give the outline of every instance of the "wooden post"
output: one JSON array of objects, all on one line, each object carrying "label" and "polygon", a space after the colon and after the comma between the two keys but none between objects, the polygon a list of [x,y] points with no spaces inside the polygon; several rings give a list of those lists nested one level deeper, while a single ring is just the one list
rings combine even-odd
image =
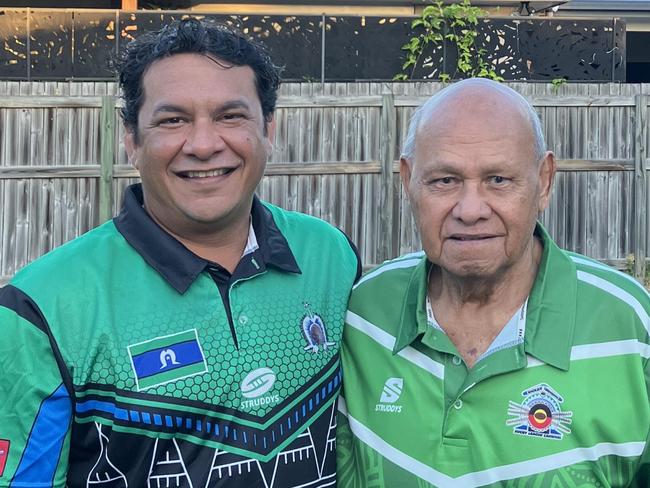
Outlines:
[{"label": "wooden post", "polygon": [[101,151],[100,162],[101,168],[99,182],[99,224],[105,222],[113,217],[113,173],[115,157],[115,122],[116,118],[115,109],[115,96],[102,96],[101,121]]},{"label": "wooden post", "polygon": [[635,238],[634,247],[634,277],[643,284],[646,276],[646,251],[647,229],[647,183],[646,172],[647,142],[648,104],[649,96],[638,93],[635,97],[635,115],[634,119],[635,131],[634,180],[634,234]]},{"label": "wooden post", "polygon": [[132,11],[134,11],[138,9],[138,0],[122,0],[121,3],[121,10]]},{"label": "wooden post", "polygon": [[380,126],[381,190],[379,213],[380,223],[379,230],[378,261],[380,262],[394,257],[393,241],[396,230],[393,224],[393,214],[394,200],[393,181],[394,177],[393,168],[396,144],[396,119],[393,93],[387,93],[382,95],[382,104]]}]

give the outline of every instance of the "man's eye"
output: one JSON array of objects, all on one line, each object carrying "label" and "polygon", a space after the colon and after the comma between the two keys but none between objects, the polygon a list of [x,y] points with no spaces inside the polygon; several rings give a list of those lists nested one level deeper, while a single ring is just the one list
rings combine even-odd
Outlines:
[{"label": "man's eye", "polygon": [[495,175],[490,178],[492,183],[499,185],[502,185],[508,182],[510,180],[507,178],[499,175]]},{"label": "man's eye", "polygon": [[163,120],[159,121],[159,125],[176,125],[182,123],[184,119],[180,117],[168,117],[170,118],[161,119]]},{"label": "man's eye", "polygon": [[447,177],[438,178],[433,180],[432,183],[437,186],[448,186],[454,183],[455,182],[455,178],[450,176],[445,176]]},{"label": "man's eye", "polygon": [[236,120],[240,119],[245,118],[245,115],[241,113],[226,113],[228,114],[224,114],[223,119],[226,120]]}]

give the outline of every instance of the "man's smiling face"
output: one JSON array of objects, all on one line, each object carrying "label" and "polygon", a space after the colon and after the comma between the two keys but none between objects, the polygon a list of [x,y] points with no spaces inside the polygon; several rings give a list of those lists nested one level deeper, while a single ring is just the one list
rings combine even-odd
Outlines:
[{"label": "man's smiling face", "polygon": [[256,88],[254,71],[248,66],[230,66],[226,63],[198,54],[177,54],[155,61],[143,75],[143,101],[138,114],[137,136],[132,132],[127,133],[125,143],[129,157],[141,174],[146,210],[164,227],[176,234],[200,234],[226,229],[234,222],[247,218],[250,213],[253,192],[262,177],[267,159],[270,153],[273,124],[264,120]]}]

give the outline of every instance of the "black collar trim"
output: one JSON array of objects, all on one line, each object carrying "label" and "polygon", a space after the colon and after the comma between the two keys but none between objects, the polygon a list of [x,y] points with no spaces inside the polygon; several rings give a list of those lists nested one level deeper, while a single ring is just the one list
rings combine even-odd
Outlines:
[{"label": "black collar trim", "polygon": [[[141,184],[133,184],[125,190],[124,201],[120,214],[113,219],[115,226],[126,240],[143,258],[151,266],[173,287],[180,293],[185,293],[201,272],[212,263],[196,255],[163,229],[148,215],[143,206],[143,193]],[[266,265],[270,265],[286,272],[302,273],[286,240],[278,228],[270,212],[255,195],[251,209],[252,223],[259,247],[257,252]]]}]

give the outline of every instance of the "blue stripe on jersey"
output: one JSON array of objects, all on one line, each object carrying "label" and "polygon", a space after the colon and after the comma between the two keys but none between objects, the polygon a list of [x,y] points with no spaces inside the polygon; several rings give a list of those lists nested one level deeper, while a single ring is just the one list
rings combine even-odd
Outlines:
[{"label": "blue stripe on jersey", "polygon": [[[203,362],[203,357],[197,339],[172,345],[161,348],[154,349],[132,357],[133,363],[138,378],[143,378],[164,372],[184,367],[189,365]],[[173,360],[170,354],[172,351],[174,355]]]},{"label": "blue stripe on jersey", "polygon": [[33,484],[40,486],[50,486],[55,474],[63,443],[69,428],[72,414],[71,400],[65,387],[62,383],[56,391],[42,402],[24,451],[21,459],[10,486],[25,486]]}]

